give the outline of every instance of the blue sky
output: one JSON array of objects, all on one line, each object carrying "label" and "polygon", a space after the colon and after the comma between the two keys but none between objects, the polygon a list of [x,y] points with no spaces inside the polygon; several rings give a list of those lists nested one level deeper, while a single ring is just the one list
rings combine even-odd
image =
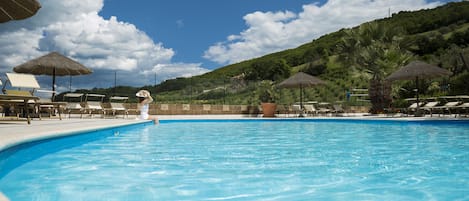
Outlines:
[{"label": "blue sky", "polygon": [[247,27],[243,19],[244,15],[258,11],[264,12],[275,11],[291,11],[297,13],[302,10],[302,5],[313,3],[323,4],[324,0],[319,1],[303,0],[271,0],[267,1],[263,0],[243,0],[239,1],[213,0],[196,1],[182,0],[157,0],[151,1],[105,0],[103,9],[100,13],[103,17],[118,16],[118,19],[134,24],[153,38],[159,41],[164,41],[165,46],[173,48],[176,53],[172,60],[178,62],[203,63],[205,68],[214,69],[223,65],[206,59],[202,59],[207,47],[218,42],[223,41],[230,35],[237,34]]},{"label": "blue sky", "polygon": [[[72,77],[72,89],[100,87],[109,87],[114,85],[114,75],[117,75],[117,85],[143,86],[177,77],[186,77],[205,73],[223,66],[275,52],[295,47],[342,28],[350,28],[371,20],[387,17],[389,9],[392,13],[436,7],[450,1],[420,0],[288,0],[135,0],[39,0],[43,6],[36,15],[28,19],[0,24],[0,78],[4,79],[3,74],[12,71],[13,67],[53,51],[57,51],[93,69],[92,75]],[[60,77],[57,82],[59,91],[68,90],[69,77]],[[50,88],[50,76],[38,76],[42,88]]]}]

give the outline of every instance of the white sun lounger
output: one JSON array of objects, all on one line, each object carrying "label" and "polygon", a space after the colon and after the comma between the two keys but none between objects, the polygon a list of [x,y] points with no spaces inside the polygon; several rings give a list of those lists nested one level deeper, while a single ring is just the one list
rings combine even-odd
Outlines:
[{"label": "white sun lounger", "polygon": [[459,104],[453,105],[451,105],[446,108],[445,108],[450,114],[454,113],[456,118],[458,114],[459,115],[462,116],[463,111],[465,111],[466,115],[465,115],[466,117],[469,111],[469,96],[467,95],[461,95],[457,96],[449,97],[458,100],[459,100]]},{"label": "white sun lounger", "polygon": [[460,105],[454,107],[451,109],[455,109],[457,110],[457,114],[456,112],[455,117],[459,114],[461,116],[463,112],[464,111],[465,111],[465,115],[467,118],[469,111],[469,102],[465,102]]},{"label": "white sun lounger", "polygon": [[105,95],[99,94],[86,94],[85,97],[84,104],[85,108],[84,106],[85,113],[89,114],[91,118],[95,112],[96,113],[100,114],[103,119],[106,112],[102,106],[103,98],[104,100]]},{"label": "white sun lounger", "polygon": [[[104,108],[106,111],[107,114],[112,114],[112,116],[117,117],[116,115],[117,113],[121,113],[123,114],[123,118],[128,117],[128,110],[124,105],[124,104],[128,99],[128,97],[117,96],[113,96],[109,98],[109,108]],[[108,110],[110,113],[107,112]]]},{"label": "white sun lounger", "polygon": [[77,112],[80,114],[80,118],[82,118],[84,110],[84,109],[81,105],[83,94],[81,93],[68,93],[64,95],[64,100],[67,100],[67,103],[65,108],[69,115],[69,119],[71,117],[71,113],[73,112]]},{"label": "white sun lounger", "polygon": [[313,116],[317,114],[317,111],[315,107],[313,106],[315,105],[309,104],[305,104],[304,107],[304,109],[307,115],[309,115]]},{"label": "white sun lounger", "polygon": [[[461,102],[459,101],[451,101],[444,104],[445,105],[433,107],[433,111],[434,110],[438,112],[438,116],[440,116],[440,114],[445,114],[445,110],[446,111],[451,115],[451,110],[449,110],[456,106],[461,104]],[[439,112],[440,111],[442,112]]]},{"label": "white sun lounger", "polygon": [[38,115],[41,120],[41,111],[47,110],[51,118],[56,111],[58,112],[59,119],[61,119],[61,113],[62,109],[65,104],[64,102],[58,102],[52,101],[48,99],[43,99],[34,95],[35,92],[39,91],[43,92],[49,90],[40,90],[40,86],[36,79],[34,75],[27,74],[11,73],[6,73],[8,79],[7,81],[12,87],[24,89],[25,88],[30,89],[30,91],[26,90],[18,90],[6,89],[6,84],[3,88],[4,93],[7,95],[13,95],[26,97],[30,96],[31,97],[35,97],[28,101],[28,105],[32,106],[34,108],[34,112]]},{"label": "white sun lounger", "polygon": [[421,107],[419,108],[425,111],[428,111],[430,114],[432,116],[434,108],[439,104],[439,101],[430,101],[428,102],[424,105]]}]

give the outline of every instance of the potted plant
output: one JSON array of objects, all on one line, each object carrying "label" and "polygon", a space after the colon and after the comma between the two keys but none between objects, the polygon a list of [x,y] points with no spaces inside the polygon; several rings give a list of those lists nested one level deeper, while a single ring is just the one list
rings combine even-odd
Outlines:
[{"label": "potted plant", "polygon": [[277,98],[275,88],[271,81],[262,81],[260,84],[259,89],[259,100],[261,103],[261,105],[263,113],[263,117],[275,117],[276,108],[277,106],[275,102]]}]

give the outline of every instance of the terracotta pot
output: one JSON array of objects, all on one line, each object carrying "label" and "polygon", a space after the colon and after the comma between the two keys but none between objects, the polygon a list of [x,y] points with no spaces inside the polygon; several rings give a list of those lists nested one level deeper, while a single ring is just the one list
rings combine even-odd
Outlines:
[{"label": "terracotta pot", "polygon": [[276,103],[261,103],[263,113],[263,117],[275,117],[276,107],[277,106]]}]

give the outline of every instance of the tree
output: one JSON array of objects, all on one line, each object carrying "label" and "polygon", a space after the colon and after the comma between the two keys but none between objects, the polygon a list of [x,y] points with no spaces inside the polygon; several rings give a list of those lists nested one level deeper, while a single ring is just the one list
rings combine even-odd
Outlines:
[{"label": "tree", "polygon": [[383,112],[384,108],[389,106],[391,102],[391,84],[384,81],[385,76],[399,67],[404,65],[413,55],[403,48],[403,29],[396,27],[391,27],[373,22],[364,24],[357,28],[346,30],[346,34],[343,38],[339,48],[340,52],[339,59],[343,64],[358,70],[364,71],[370,75],[369,95],[372,107],[370,112],[375,113]]},{"label": "tree", "polygon": [[283,59],[278,59],[274,60],[263,60],[256,62],[252,64],[249,72],[247,72],[246,77],[247,80],[269,80],[274,81],[286,78],[290,76],[291,67],[287,65],[285,60]]},{"label": "tree", "polygon": [[302,71],[303,72],[307,73],[314,76],[318,76],[324,73],[324,72],[327,68],[327,67],[324,61],[320,60],[316,60],[316,61],[309,62],[306,66]]}]

